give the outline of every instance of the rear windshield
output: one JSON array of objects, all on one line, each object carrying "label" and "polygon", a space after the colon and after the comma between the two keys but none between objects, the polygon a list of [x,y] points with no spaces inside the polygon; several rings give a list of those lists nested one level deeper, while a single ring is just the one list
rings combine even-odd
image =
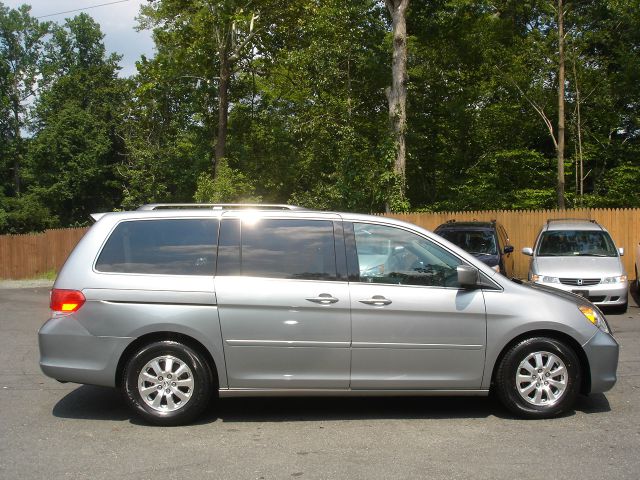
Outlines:
[{"label": "rear windshield", "polygon": [[494,232],[487,230],[444,230],[437,233],[444,238],[470,253],[478,255],[497,255],[497,249]]},{"label": "rear windshield", "polygon": [[125,221],[119,224],[110,236],[96,262],[96,270],[103,272],[178,275],[213,275],[215,270],[218,227],[218,219],[161,219],[155,220]]},{"label": "rear windshield", "polygon": [[607,257],[614,257],[618,255],[613,241],[608,233],[603,231],[567,230],[560,231],[547,231],[542,234],[538,245],[537,252],[537,256],[584,256]]}]

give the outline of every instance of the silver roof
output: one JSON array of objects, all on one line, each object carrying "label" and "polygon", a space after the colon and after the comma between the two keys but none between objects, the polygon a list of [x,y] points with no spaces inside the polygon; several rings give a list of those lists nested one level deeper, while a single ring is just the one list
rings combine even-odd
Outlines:
[{"label": "silver roof", "polygon": [[584,231],[593,230],[605,230],[602,226],[593,220],[585,219],[549,219],[542,230],[554,231],[559,230],[586,230]]}]

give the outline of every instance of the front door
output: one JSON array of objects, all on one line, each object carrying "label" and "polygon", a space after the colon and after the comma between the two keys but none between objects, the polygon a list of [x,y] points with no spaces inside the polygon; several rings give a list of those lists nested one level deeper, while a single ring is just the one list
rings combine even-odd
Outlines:
[{"label": "front door", "polygon": [[464,262],[436,243],[411,231],[398,227],[366,223],[353,223],[353,230],[347,225],[347,246],[350,264],[352,323],[352,360],[351,389],[477,389],[481,387],[486,345],[486,320],[483,290],[466,290],[458,287],[456,267]]},{"label": "front door", "polygon": [[229,384],[230,388],[305,389],[347,389],[349,384],[351,331],[349,293],[346,271],[336,259],[336,249],[344,265],[344,243],[334,243],[334,228],[341,230],[341,225],[331,220],[313,219],[252,218],[243,219],[223,219],[221,225],[217,274],[215,284]]}]

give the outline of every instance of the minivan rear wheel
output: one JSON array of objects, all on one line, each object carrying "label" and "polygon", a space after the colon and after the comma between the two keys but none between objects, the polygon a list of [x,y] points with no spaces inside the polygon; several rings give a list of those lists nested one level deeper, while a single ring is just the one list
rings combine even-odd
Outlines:
[{"label": "minivan rear wheel", "polygon": [[190,422],[203,412],[211,401],[213,390],[213,376],[207,363],[201,354],[187,345],[174,341],[165,340],[154,342],[140,348],[129,359],[124,367],[122,390],[126,401],[135,412],[150,423],[166,426],[182,425]]},{"label": "minivan rear wheel", "polygon": [[498,396],[503,404],[516,415],[526,418],[547,418],[559,415],[572,407],[579,390],[581,375],[580,363],[573,349],[561,341],[545,337],[535,337],[519,341],[506,352],[499,365],[495,379]]}]

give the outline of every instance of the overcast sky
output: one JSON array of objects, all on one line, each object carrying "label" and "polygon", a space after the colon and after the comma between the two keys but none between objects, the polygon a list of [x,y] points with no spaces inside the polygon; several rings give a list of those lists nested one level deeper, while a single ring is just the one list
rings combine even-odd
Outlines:
[{"label": "overcast sky", "polygon": [[143,53],[149,57],[153,56],[153,42],[149,31],[136,32],[135,27],[137,23],[135,18],[138,14],[140,4],[147,0],[129,0],[108,5],[96,6],[118,0],[0,0],[6,6],[13,9],[24,3],[32,7],[31,14],[36,17],[85,8],[86,10],[64,13],[39,19],[63,23],[68,18],[75,16],[83,11],[93,17],[96,22],[100,24],[101,29],[105,36],[104,40],[108,53],[115,52],[122,55],[120,76],[128,76],[136,72],[135,63]]}]

